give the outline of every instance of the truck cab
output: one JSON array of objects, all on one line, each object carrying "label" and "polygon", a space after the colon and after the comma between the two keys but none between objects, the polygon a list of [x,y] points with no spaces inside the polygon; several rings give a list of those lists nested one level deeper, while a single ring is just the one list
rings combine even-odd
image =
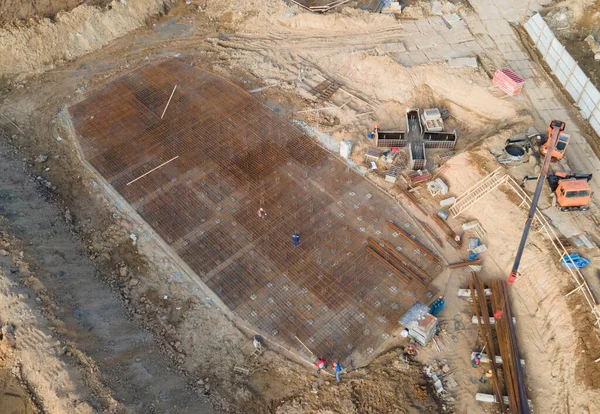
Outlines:
[{"label": "truck cab", "polygon": [[580,210],[587,210],[591,201],[592,191],[588,181],[592,178],[592,174],[562,174],[558,173],[552,177],[548,177],[551,188],[555,186],[554,193],[556,198],[556,202],[561,211]]},{"label": "truck cab", "polygon": [[[564,156],[569,142],[570,136],[567,134],[562,133],[559,137],[555,148],[552,153],[552,158],[561,160]],[[550,139],[547,139],[545,143],[541,146],[540,150],[543,155],[547,153],[550,142],[549,143]]]}]

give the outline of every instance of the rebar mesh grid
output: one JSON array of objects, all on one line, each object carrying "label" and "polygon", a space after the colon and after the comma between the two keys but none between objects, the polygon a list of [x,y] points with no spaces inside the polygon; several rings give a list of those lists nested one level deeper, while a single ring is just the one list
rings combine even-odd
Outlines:
[{"label": "rebar mesh grid", "polygon": [[[427,301],[432,289],[414,280],[408,283],[366,252],[367,236],[390,242],[430,275],[435,278],[442,270],[385,225],[391,219],[425,243],[424,234],[409,223],[404,211],[374,186],[239,87],[223,79],[175,60],[145,66],[89,93],[83,101],[69,108],[84,156],[159,235],[239,317],[281,345],[300,354],[307,354],[296,336],[316,354],[342,360],[352,357],[356,364],[373,352],[399,328],[398,319],[416,300]],[[296,230],[301,236],[300,247],[294,248],[291,237]],[[160,118],[175,84],[176,90],[163,119]],[[262,206],[268,215],[261,219],[256,212]]]}]

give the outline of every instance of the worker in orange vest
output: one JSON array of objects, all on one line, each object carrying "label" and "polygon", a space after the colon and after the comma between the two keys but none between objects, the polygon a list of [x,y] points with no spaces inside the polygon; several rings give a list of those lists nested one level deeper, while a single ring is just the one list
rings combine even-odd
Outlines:
[{"label": "worker in orange vest", "polygon": [[488,380],[492,381],[491,380],[493,376],[492,371],[491,369],[484,373],[485,374],[481,377],[480,382],[481,382],[485,384]]}]

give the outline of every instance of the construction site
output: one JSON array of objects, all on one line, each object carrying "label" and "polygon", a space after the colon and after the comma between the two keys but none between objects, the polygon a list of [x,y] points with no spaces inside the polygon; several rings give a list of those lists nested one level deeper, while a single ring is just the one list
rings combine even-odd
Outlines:
[{"label": "construction site", "polygon": [[600,413],[600,96],[597,70],[600,60],[600,1],[504,1],[255,0],[171,1],[157,0],[39,2],[10,0],[0,4],[0,389],[1,413],[550,413]]}]

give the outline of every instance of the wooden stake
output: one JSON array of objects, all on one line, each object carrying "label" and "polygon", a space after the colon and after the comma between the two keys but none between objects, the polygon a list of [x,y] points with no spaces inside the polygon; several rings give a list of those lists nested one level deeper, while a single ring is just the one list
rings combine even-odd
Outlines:
[{"label": "wooden stake", "polygon": [[169,99],[161,116],[161,119],[163,119],[164,115],[165,114],[168,107],[170,103],[175,91],[177,87],[177,85],[175,85]]},{"label": "wooden stake", "polygon": [[171,159],[165,162],[149,171],[145,173],[131,181],[126,184],[128,186],[138,180],[149,174],[154,171],[169,163],[174,160],[178,158],[180,156],[176,156]]},{"label": "wooden stake", "polygon": [[24,131],[20,128],[11,120],[2,113],[0,113],[0,115],[1,115],[9,122],[18,129],[21,133],[25,135]]},{"label": "wooden stake", "polygon": [[300,343],[310,354],[314,356],[314,353],[299,339],[295,334],[295,337]]}]

